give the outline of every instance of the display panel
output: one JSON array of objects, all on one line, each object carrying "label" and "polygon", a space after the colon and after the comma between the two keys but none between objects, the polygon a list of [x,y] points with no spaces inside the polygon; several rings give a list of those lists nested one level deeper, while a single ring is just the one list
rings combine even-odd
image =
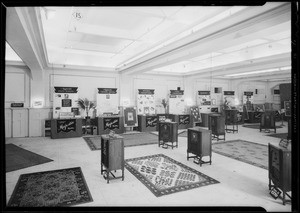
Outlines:
[{"label": "display panel", "polygon": [[198,91],[197,102],[198,105],[203,106],[210,106],[211,104],[211,98],[210,91]]},{"label": "display panel", "polygon": [[154,94],[154,89],[138,89],[137,102],[137,107],[138,113],[139,115],[146,114],[151,114],[149,115],[155,114],[155,106],[156,106]]},{"label": "display panel", "polygon": [[170,90],[169,101],[169,114],[184,114],[185,112],[184,92],[183,90],[182,90]]},{"label": "display panel", "polygon": [[223,104],[229,107],[231,107],[235,105],[235,92],[233,91],[224,91],[223,96]]},{"label": "display panel", "polygon": [[136,107],[125,107],[124,110],[124,127],[134,127],[138,126],[137,115],[136,111]]},{"label": "display panel", "polygon": [[97,108],[97,116],[101,116],[105,113],[117,114],[119,113],[118,106],[119,101],[119,97],[117,93],[117,88],[98,88],[97,101],[97,105],[96,110]]}]

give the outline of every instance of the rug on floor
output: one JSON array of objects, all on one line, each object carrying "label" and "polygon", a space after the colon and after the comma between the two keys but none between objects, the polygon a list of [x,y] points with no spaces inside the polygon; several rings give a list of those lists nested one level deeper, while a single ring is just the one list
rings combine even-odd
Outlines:
[{"label": "rug on floor", "polygon": [[6,144],[5,147],[5,156],[6,168],[6,172],[9,172],[29,167],[53,161],[53,160],[37,154],[33,152],[27,150],[13,144]]},{"label": "rug on floor", "polygon": [[288,135],[288,133],[278,133],[274,134],[270,134],[266,136],[274,137],[282,139],[282,138],[286,139]]},{"label": "rug on floor", "polygon": [[[153,144],[158,144],[158,137],[154,135],[147,132],[141,132],[143,133],[135,134],[118,134],[124,138],[124,145],[125,147],[134,146],[146,145]],[[99,136],[88,136],[82,138],[86,141],[86,142],[92,151],[101,149],[101,136],[97,135]]]},{"label": "rug on floor", "polygon": [[49,171],[26,174],[21,174],[8,204],[8,206],[13,207],[45,207],[66,206],[79,204],[93,201],[80,167],[74,167],[76,168],[71,168]]},{"label": "rug on floor", "polygon": [[139,180],[157,197],[191,189],[212,184],[218,183],[220,182],[204,174],[181,163],[169,157],[162,154],[153,155],[135,158],[125,160],[125,167]]},{"label": "rug on floor", "polygon": [[[255,129],[260,129],[260,124],[244,124],[243,127]],[[283,127],[280,126],[276,126],[276,129],[281,128]]]},{"label": "rug on floor", "polygon": [[231,140],[233,141],[228,141],[213,143],[212,146],[212,151],[219,154],[238,160],[247,163],[261,168],[268,169],[268,146],[243,140]]}]

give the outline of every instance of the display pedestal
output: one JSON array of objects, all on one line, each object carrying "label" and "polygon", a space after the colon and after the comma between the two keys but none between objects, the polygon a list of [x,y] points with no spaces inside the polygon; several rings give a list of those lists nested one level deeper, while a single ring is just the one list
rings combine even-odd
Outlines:
[{"label": "display pedestal", "polygon": [[189,128],[193,126],[192,122],[192,118],[190,114],[183,114],[177,115],[179,114],[170,114],[169,116],[172,121],[178,123],[178,129],[185,129]]},{"label": "display pedestal", "polygon": [[[188,137],[187,156],[187,160],[189,160],[189,158],[194,158],[194,162],[198,164],[200,164],[200,166],[205,163],[209,163],[211,164],[212,149],[211,136],[211,131],[209,130],[204,129],[200,127],[194,127],[188,129]],[[203,161],[201,157],[208,156],[209,156],[209,161]],[[194,154],[194,156],[189,156],[189,152],[190,153]]]},{"label": "display pedestal", "polygon": [[[104,171],[105,172],[104,177],[107,181],[108,184],[110,179],[109,175],[111,174],[114,179],[121,178],[123,182],[124,178],[124,144],[123,137],[120,136],[115,134],[113,138],[108,135],[102,135],[101,138],[101,173],[102,175]],[[115,177],[115,175],[110,171],[116,170],[120,170],[118,169],[122,170],[122,176],[120,177]]]},{"label": "display pedestal", "polygon": [[284,206],[287,201],[291,201],[290,200],[286,200],[286,196],[288,196],[291,200],[291,196],[286,193],[290,191],[291,191],[291,158],[292,158],[291,154],[291,150],[282,147],[269,144],[268,149],[269,147],[269,190],[273,190],[279,188],[282,192],[282,198],[280,195],[276,195],[279,197],[283,200],[283,204]]},{"label": "display pedestal", "polygon": [[[178,148],[178,123],[176,122],[159,122],[158,126],[159,128],[158,142],[158,146],[162,145],[163,148],[173,147],[172,148],[176,147]],[[174,144],[175,142],[175,146]]]},{"label": "display pedestal", "polygon": [[147,132],[156,131],[157,129],[157,124],[158,122],[157,115],[138,115],[138,131],[143,132]]},{"label": "display pedestal", "polygon": [[260,127],[260,133],[263,128],[264,130],[269,132],[270,129],[274,129],[275,134],[276,133],[275,116],[275,111],[272,110],[268,111],[270,110],[266,111],[262,114],[261,118]]},{"label": "display pedestal", "polygon": [[81,137],[82,135],[82,119],[52,119],[51,122],[51,138],[53,139],[62,138]]},{"label": "display pedestal", "polygon": [[98,117],[98,135],[107,134],[112,130],[113,131],[118,134],[124,133],[124,128],[123,117],[121,116],[106,116],[104,117]]},{"label": "display pedestal", "polygon": [[[211,130],[212,134],[212,139],[217,139],[217,141],[222,140],[226,141],[225,140],[225,117],[220,114],[213,114],[209,116],[210,120],[209,125],[209,130]],[[223,138],[220,138],[220,136],[223,136]]]},{"label": "display pedestal", "polygon": [[230,110],[225,110],[225,128],[226,132],[234,132],[232,133],[238,132],[238,117],[237,119],[238,110],[234,109],[228,109]]},{"label": "display pedestal", "polygon": [[209,127],[209,117],[211,114],[215,114],[213,113],[200,113],[201,117],[201,122],[202,120],[201,125],[201,127]]},{"label": "display pedestal", "polygon": [[[157,122],[160,123],[158,122],[163,122],[166,120],[164,119],[169,119],[174,122],[174,119],[173,121],[170,114],[157,114]],[[159,129],[159,125],[157,125],[156,130],[157,132]]]}]

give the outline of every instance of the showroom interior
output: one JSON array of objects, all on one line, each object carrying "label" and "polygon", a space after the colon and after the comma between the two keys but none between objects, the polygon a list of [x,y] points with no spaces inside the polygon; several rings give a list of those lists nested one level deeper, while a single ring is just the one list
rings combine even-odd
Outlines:
[{"label": "showroom interior", "polygon": [[107,207],[140,206],[247,207],[260,207],[268,211],[288,212],[293,210],[292,175],[292,58],[292,2],[268,2],[259,6],[152,6],[120,7],[75,6],[57,7],[52,6],[34,7],[6,7],[5,80],[4,108],[5,112],[5,195],[7,207]]}]

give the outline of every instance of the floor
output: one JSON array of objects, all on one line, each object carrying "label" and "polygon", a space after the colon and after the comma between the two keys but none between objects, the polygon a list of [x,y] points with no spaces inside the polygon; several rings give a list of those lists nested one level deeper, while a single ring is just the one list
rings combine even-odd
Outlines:
[{"label": "floor", "polygon": [[[174,149],[164,149],[155,144],[151,145],[129,147],[125,147],[125,159],[130,158],[161,153],[166,155],[219,181],[220,183],[197,188],[160,197],[155,196],[134,176],[129,171],[125,169],[125,178],[123,182],[121,179],[113,180],[108,185],[100,172],[100,151],[91,151],[83,138],[55,139],[51,139],[48,137],[36,137],[32,138],[8,138],[5,143],[12,143],[26,149],[54,160],[51,162],[15,171],[6,173],[6,197],[8,201],[21,174],[80,166],[82,170],[94,202],[82,204],[77,206],[257,206],[262,207],[267,211],[277,212],[291,211],[291,204],[282,205],[282,200],[271,197],[268,188],[268,171],[258,167],[214,153],[212,155],[212,165],[205,164],[201,167],[194,163],[191,158],[188,162],[186,158],[187,141],[187,137],[179,137],[179,147]],[[257,129],[245,128],[240,125],[238,133],[226,133],[226,140],[242,139],[266,145],[270,144],[278,144],[281,139],[267,136],[267,133],[261,132]],[[277,133],[282,133],[287,132],[287,123],[285,122],[283,128],[277,129]],[[281,121],[276,124],[281,126]]]}]

